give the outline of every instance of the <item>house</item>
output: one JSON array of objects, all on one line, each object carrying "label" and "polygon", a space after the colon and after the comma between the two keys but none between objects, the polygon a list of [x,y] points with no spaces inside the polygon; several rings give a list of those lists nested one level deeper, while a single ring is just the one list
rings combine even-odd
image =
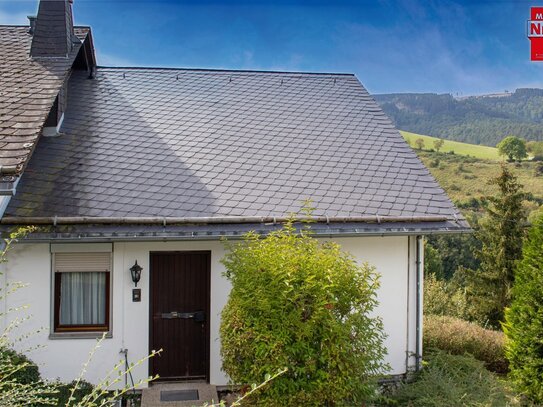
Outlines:
[{"label": "house", "polygon": [[225,253],[220,238],[237,239],[250,229],[265,234],[280,227],[288,215],[299,210],[304,200],[312,199],[316,208],[313,229],[319,239],[334,239],[360,261],[369,261],[381,275],[378,313],[384,323],[391,374],[401,375],[418,365],[422,350],[422,313],[423,237],[430,234],[463,233],[469,226],[354,74],[151,68],[109,68],[97,66],[90,27],[73,26],[71,0],[43,0],[29,26],[0,26],[0,172],[2,231],[31,224],[39,228],[17,244],[2,267],[2,284],[21,280],[29,285],[3,300],[3,309],[27,303],[32,315],[24,330],[43,329],[28,340],[31,345],[45,345],[30,354],[41,366],[42,376],[70,381],[76,377],[97,336],[108,335],[85,376],[94,383],[126,352],[130,363],[161,347],[165,352],[134,371],[135,381],[152,373],[168,379],[196,379],[216,385],[227,385],[228,379],[221,369],[219,328],[221,312],[230,290],[220,262]]}]

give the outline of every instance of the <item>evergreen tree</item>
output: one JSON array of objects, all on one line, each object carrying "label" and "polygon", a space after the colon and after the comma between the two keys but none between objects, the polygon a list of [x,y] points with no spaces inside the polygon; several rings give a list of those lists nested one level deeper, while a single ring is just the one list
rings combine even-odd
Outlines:
[{"label": "evergreen tree", "polygon": [[506,310],[504,329],[507,338],[506,345],[506,355],[510,363],[510,377],[520,392],[524,394],[538,405],[543,404],[543,213],[535,223],[531,230],[523,251],[523,258],[516,271],[515,282],[512,291],[513,299],[511,307]]},{"label": "evergreen tree", "polygon": [[522,248],[526,216],[522,205],[525,195],[517,179],[507,167],[503,164],[501,174],[489,182],[498,186],[499,191],[496,196],[487,197],[485,207],[486,215],[480,224],[475,236],[481,241],[481,248],[475,253],[480,262],[479,270],[469,272],[466,289],[472,312],[473,319],[488,323],[495,328],[499,329],[505,307],[510,306],[511,296],[511,288],[514,281],[514,272],[516,264],[522,255]]}]

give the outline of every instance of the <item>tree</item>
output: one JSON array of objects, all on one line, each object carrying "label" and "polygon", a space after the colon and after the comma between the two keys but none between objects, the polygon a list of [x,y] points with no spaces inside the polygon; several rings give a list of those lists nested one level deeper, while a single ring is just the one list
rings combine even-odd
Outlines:
[{"label": "tree", "polygon": [[430,275],[432,275],[438,279],[444,279],[443,259],[439,251],[434,248],[430,242],[426,242],[424,246],[424,264],[425,278]]},{"label": "tree", "polygon": [[506,310],[504,329],[507,338],[506,345],[506,355],[510,363],[510,376],[519,391],[527,396],[539,406],[543,403],[543,285],[543,213],[532,227],[523,251],[523,258],[516,271],[516,277],[512,292],[513,300],[511,307]]},{"label": "tree", "polygon": [[342,251],[339,245],[333,242],[318,242],[305,229],[297,233],[291,220],[284,228],[263,238],[255,233],[248,233],[241,243],[227,244],[228,253],[222,261],[226,268],[226,277],[230,280],[232,287],[227,304],[221,314],[221,352],[225,371],[235,383],[249,383],[258,381],[265,375],[285,367],[289,370],[260,392],[252,405],[278,406],[311,405],[360,405],[374,394],[374,378],[386,370],[383,358],[385,353],[382,321],[374,316],[378,283],[374,269],[366,264],[358,265],[352,256]]},{"label": "tree", "polygon": [[444,144],[444,140],[442,139],[436,139],[438,140],[434,140],[433,145],[434,145],[434,149],[438,152],[439,152],[441,148],[442,148]]},{"label": "tree", "polygon": [[[466,235],[434,235],[428,236],[425,247],[430,246],[438,253],[442,268],[443,278],[447,280],[451,279],[459,268],[464,268],[477,269],[480,265],[480,261],[473,255],[480,247],[480,242],[471,234]],[[469,219],[471,226],[475,228],[477,221],[474,217]],[[425,270],[426,268],[427,258],[425,253]]]},{"label": "tree", "polygon": [[526,143],[526,148],[529,153],[533,156],[533,160],[536,161],[543,161],[543,141],[530,141]]},{"label": "tree", "polygon": [[417,148],[417,149],[421,150],[423,149],[425,144],[424,139],[420,138],[418,138],[415,140],[415,144]]},{"label": "tree", "polygon": [[497,147],[500,155],[506,155],[511,163],[515,159],[519,161],[527,157],[526,144],[524,140],[514,136],[509,136],[504,138],[501,142],[497,144]]},{"label": "tree", "polygon": [[467,285],[466,289],[468,300],[473,311],[472,315],[473,319],[488,322],[492,327],[499,328],[503,318],[504,308],[510,305],[511,295],[510,291],[514,280],[514,272],[516,264],[522,255],[522,248],[526,218],[525,212],[522,205],[525,195],[515,176],[503,165],[500,175],[489,182],[498,186],[498,195],[487,197],[485,205],[486,216],[480,222],[476,235],[481,244],[481,248],[476,252],[476,256],[480,262],[479,270],[466,270]]}]

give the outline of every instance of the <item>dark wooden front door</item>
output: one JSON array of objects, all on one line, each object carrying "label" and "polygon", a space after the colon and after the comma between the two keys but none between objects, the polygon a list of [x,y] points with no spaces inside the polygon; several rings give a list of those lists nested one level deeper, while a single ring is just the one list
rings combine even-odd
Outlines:
[{"label": "dark wooden front door", "polygon": [[154,375],[158,374],[162,379],[208,379],[209,373],[209,305],[210,283],[210,252],[157,252],[150,255],[150,348],[155,350],[163,349],[162,354],[150,359],[150,374]]}]

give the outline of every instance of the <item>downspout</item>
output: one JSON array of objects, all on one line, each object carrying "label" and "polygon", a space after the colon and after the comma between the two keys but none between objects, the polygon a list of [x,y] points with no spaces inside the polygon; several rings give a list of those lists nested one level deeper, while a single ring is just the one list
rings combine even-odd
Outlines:
[{"label": "downspout", "polygon": [[423,323],[423,265],[424,255],[423,250],[424,246],[423,237],[419,235],[416,238],[416,330],[415,371],[420,371],[422,364],[422,345]]}]

